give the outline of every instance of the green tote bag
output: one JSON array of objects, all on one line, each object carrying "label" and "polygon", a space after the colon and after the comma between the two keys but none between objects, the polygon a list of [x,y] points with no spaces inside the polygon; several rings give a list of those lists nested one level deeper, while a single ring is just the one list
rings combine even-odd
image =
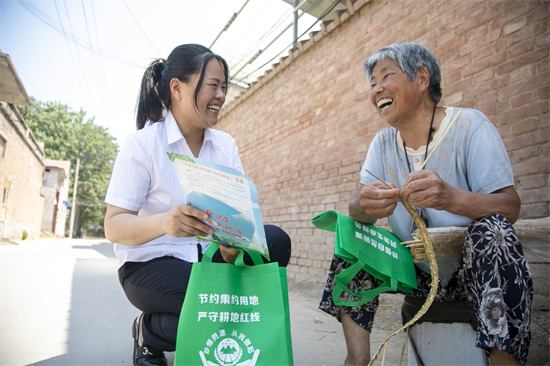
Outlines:
[{"label": "green tote bag", "polygon": [[[390,232],[372,225],[364,224],[354,220],[333,210],[330,210],[313,218],[311,223],[320,229],[335,232],[335,255],[344,260],[353,263],[350,267],[335,276],[335,285],[332,295],[335,305],[356,307],[372,300],[382,292],[401,290],[409,293],[417,287],[413,259],[408,248],[400,244],[400,240]],[[346,288],[349,283],[361,269],[384,282],[378,288],[355,293]],[[344,291],[361,299],[356,301],[341,301],[340,297]]]},{"label": "green tote bag", "polygon": [[212,243],[207,249],[201,262],[194,263],[179,321],[174,365],[221,366],[282,366],[293,365],[286,268],[280,268],[277,263],[264,264],[258,253],[248,252],[256,265],[250,266],[244,264],[242,250],[234,264],[212,263],[212,256],[220,245]]}]

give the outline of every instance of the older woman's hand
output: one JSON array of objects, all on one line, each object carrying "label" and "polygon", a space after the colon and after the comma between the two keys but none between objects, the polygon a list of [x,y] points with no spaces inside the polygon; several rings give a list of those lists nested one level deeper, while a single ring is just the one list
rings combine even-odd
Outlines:
[{"label": "older woman's hand", "polygon": [[[379,181],[368,184],[379,189],[376,190],[368,187],[363,187],[360,191],[357,198],[358,205],[363,212],[369,216],[375,219],[387,217],[392,214],[400,200],[398,189],[390,189]],[[390,182],[390,186],[394,187],[396,186]]]},{"label": "older woman's hand", "polygon": [[449,211],[450,207],[453,203],[455,198],[455,189],[440,178],[436,172],[429,170],[415,171],[409,174],[410,182],[403,192],[402,199],[406,201],[410,201],[415,207],[422,208],[430,208]]}]

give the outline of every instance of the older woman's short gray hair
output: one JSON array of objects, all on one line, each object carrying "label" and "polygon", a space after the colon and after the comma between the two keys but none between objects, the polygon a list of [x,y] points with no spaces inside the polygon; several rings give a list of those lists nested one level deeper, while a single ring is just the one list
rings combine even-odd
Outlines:
[{"label": "older woman's short gray hair", "polygon": [[403,43],[401,44],[394,44],[381,49],[369,57],[364,64],[364,70],[369,81],[372,82],[372,75],[374,67],[380,62],[387,59],[395,61],[406,74],[411,81],[415,80],[418,69],[424,65],[429,71],[430,77],[429,94],[432,100],[437,104],[441,99],[442,95],[440,83],[441,83],[441,73],[439,64],[434,54],[426,47],[420,44],[412,43]]}]

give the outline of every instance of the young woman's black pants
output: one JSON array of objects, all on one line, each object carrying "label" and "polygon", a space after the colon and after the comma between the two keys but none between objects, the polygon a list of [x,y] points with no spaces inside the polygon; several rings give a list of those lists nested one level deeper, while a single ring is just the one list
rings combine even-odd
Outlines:
[{"label": "young woman's black pants", "polygon": [[[151,352],[160,351],[175,351],[177,327],[182,306],[191,272],[192,263],[169,256],[164,256],[145,262],[127,262],[118,270],[120,282],[127,297],[133,305],[143,312],[140,323],[144,343],[139,346],[147,346]],[[264,226],[268,248],[272,262],[278,262],[280,267],[286,267],[290,259],[291,245],[290,237],[279,227],[271,225]],[[213,256],[213,262],[225,263],[219,250]],[[253,264],[249,256],[245,253],[245,263],[249,265]]]}]

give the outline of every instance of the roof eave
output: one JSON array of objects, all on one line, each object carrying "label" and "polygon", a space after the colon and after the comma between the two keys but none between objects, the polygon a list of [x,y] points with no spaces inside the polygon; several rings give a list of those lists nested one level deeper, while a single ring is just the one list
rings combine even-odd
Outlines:
[{"label": "roof eave", "polygon": [[0,100],[11,104],[15,104],[25,106],[30,106],[32,103],[18,75],[9,55],[0,52],[0,75],[3,77],[0,77]]}]

